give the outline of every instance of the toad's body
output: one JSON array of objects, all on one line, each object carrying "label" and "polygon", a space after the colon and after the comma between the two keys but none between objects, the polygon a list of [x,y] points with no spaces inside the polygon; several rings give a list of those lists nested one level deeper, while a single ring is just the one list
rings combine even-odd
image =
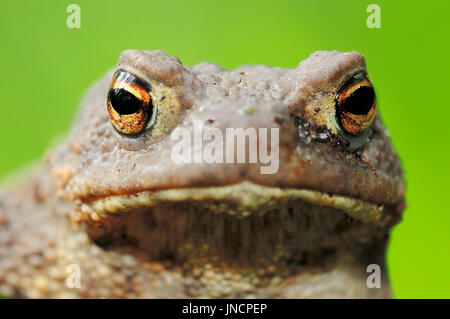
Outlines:
[{"label": "toad's body", "polygon": [[[384,260],[385,248],[390,227],[400,219],[403,206],[404,187],[400,163],[375,110],[376,104],[370,82],[365,76],[365,61],[359,53],[316,52],[294,69],[273,68],[265,66],[245,66],[233,71],[227,71],[214,64],[202,63],[193,67],[183,67],[179,60],[160,51],[129,51],[122,53],[116,72],[110,72],[88,92],[66,142],[49,153],[41,170],[26,183],[0,194],[0,294],[11,296],[40,297],[294,297],[389,297],[390,291]],[[179,163],[172,160],[172,149],[179,142],[172,137],[177,128],[194,132],[194,122],[226,132],[226,128],[278,128],[278,170],[272,174],[261,174],[261,163]],[[381,271],[381,288],[368,288],[366,281],[368,264],[379,264]],[[269,143],[269,150],[275,151],[275,145]]]}]

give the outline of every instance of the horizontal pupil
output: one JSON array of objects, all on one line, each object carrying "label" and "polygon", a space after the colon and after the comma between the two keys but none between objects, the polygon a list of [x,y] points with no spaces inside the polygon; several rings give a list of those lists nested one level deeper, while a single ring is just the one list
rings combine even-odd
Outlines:
[{"label": "horizontal pupil", "polygon": [[135,96],[129,92],[121,88],[113,88],[109,90],[108,97],[110,101],[112,106],[115,110],[115,111],[121,115],[133,114],[139,112],[143,106],[143,101],[140,100]]},{"label": "horizontal pupil", "polygon": [[355,91],[350,94],[341,104],[341,108],[344,112],[348,112],[357,115],[367,115],[371,109],[374,103],[375,95],[373,88],[366,86],[362,86]]}]

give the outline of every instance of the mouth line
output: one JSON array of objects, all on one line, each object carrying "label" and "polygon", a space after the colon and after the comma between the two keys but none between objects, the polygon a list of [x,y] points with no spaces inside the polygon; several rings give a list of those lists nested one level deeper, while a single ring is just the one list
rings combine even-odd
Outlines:
[{"label": "mouth line", "polygon": [[81,211],[90,215],[93,220],[106,219],[110,214],[125,213],[137,208],[161,206],[171,204],[187,202],[200,205],[208,208],[217,213],[226,213],[241,218],[256,214],[261,214],[280,205],[280,202],[290,202],[300,200],[314,205],[335,208],[343,211],[351,217],[366,223],[384,224],[383,220],[385,209],[383,205],[376,204],[348,196],[326,193],[307,189],[281,188],[261,185],[245,181],[240,183],[223,186],[186,188],[159,190],[143,190],[129,194],[109,196],[88,201],[81,205]]}]

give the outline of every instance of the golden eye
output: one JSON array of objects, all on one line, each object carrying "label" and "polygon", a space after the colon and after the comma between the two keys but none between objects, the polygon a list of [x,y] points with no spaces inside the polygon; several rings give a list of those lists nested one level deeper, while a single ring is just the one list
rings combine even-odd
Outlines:
[{"label": "golden eye", "polygon": [[376,99],[374,90],[372,84],[365,75],[362,73],[351,78],[340,90],[336,98],[336,112],[337,118],[343,130],[347,133],[352,135],[356,135],[362,132],[369,127],[375,117],[376,105]]},{"label": "golden eye", "polygon": [[127,72],[119,70],[115,74],[108,93],[107,100],[107,108],[110,119],[113,125],[119,132],[132,135],[140,133],[143,130],[153,111],[152,101],[150,95],[150,85],[139,79],[133,75]]}]

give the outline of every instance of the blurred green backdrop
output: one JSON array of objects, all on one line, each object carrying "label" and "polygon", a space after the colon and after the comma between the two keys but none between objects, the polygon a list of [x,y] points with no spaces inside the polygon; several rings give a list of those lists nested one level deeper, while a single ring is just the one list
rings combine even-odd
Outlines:
[{"label": "blurred green backdrop", "polygon": [[[121,51],[128,48],[145,49],[162,49],[181,58],[184,64],[191,65],[207,59],[230,69],[245,63],[293,67],[315,50],[356,50],[364,53],[377,93],[380,111],[403,162],[407,183],[407,207],[403,222],[394,229],[388,252],[388,262],[395,296],[401,298],[450,298],[450,215],[448,202],[449,160],[450,151],[449,132],[450,105],[448,101],[450,64],[449,35],[450,1],[427,1],[423,3],[387,0],[323,1],[254,1],[232,0],[220,2],[210,1],[89,1],[85,0],[57,1],[36,1],[9,1],[2,3],[0,18],[2,76],[1,80],[0,177],[40,157],[54,138],[67,130],[81,95],[86,88],[115,64]],[[381,6],[381,29],[368,29],[366,7],[373,2]],[[81,29],[68,29],[66,8],[71,2],[81,6]]]}]

